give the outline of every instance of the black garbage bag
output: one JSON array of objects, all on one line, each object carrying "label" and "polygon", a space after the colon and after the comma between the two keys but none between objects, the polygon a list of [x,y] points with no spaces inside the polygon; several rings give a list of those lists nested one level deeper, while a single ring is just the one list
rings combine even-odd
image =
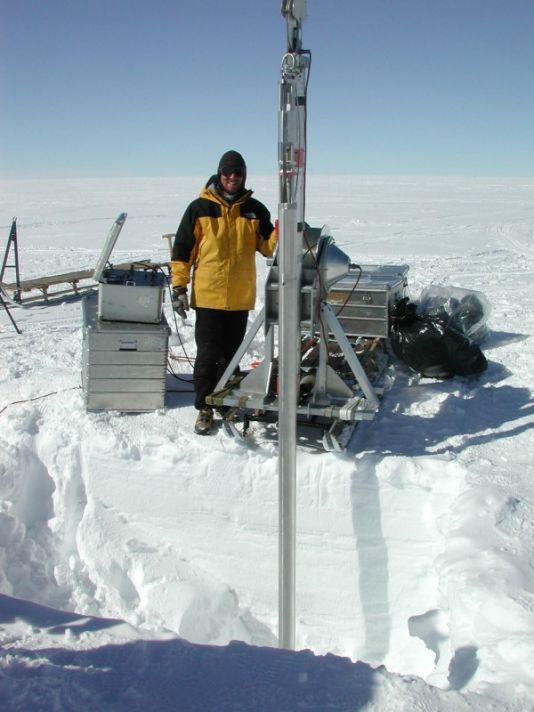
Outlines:
[{"label": "black garbage bag", "polygon": [[391,342],[394,353],[410,368],[426,377],[440,379],[450,378],[456,375],[467,376],[479,374],[487,368],[487,361],[479,346],[462,333],[456,330],[450,325],[448,317],[421,315],[417,313],[417,306],[404,297],[394,306],[391,316]]}]

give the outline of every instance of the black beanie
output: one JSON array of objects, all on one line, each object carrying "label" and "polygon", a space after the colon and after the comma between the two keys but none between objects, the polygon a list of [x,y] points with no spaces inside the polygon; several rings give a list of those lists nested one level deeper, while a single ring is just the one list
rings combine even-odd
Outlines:
[{"label": "black beanie", "polygon": [[233,150],[229,150],[223,154],[219,162],[218,171],[218,175],[220,175],[223,169],[227,169],[238,168],[242,169],[246,176],[246,165],[244,160],[242,156],[239,152]]}]

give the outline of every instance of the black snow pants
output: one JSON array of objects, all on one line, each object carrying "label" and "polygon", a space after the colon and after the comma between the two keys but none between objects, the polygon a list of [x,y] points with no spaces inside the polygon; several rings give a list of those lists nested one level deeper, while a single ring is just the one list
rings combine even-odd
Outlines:
[{"label": "black snow pants", "polygon": [[230,311],[196,307],[195,337],[197,350],[193,374],[193,380],[195,392],[195,407],[199,410],[206,405],[205,400],[206,396],[213,392],[219,379],[242,342],[246,332],[248,311]]}]

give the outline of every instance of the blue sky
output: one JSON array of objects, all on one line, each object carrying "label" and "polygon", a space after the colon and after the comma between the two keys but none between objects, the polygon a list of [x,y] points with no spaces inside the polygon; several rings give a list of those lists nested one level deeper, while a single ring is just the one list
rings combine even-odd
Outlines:
[{"label": "blue sky", "polygon": [[[251,174],[277,173],[277,90],[280,62],[285,46],[285,25],[278,0],[0,0],[0,178],[207,175],[214,171],[220,154],[229,147],[243,151]],[[308,119],[308,173],[318,175],[534,175],[534,0],[308,0],[308,16],[303,29],[304,46],[312,51]]]}]

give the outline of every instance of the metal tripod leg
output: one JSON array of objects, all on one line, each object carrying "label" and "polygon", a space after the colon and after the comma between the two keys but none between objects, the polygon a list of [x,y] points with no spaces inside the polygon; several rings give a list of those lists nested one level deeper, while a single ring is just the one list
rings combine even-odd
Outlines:
[{"label": "metal tripod leg", "polygon": [[[14,299],[17,303],[21,301],[20,278],[17,233],[16,217],[14,217],[12,223],[10,232],[6,246],[4,256],[0,270],[0,281],[3,281],[6,268],[11,268],[15,269],[15,278],[16,290],[14,294]],[[10,255],[11,249],[13,249],[13,264],[8,264],[8,260]]]},{"label": "metal tripod leg", "polygon": [[21,334],[22,332],[19,328],[15,321],[1,292],[0,293],[0,301],[6,312],[14,327],[17,332],[17,333]]},{"label": "metal tripod leg", "polygon": [[225,370],[215,388],[215,391],[221,390],[232,375],[241,358],[246,352],[248,348],[264,321],[265,308],[262,308],[252,324],[243,341]]}]

